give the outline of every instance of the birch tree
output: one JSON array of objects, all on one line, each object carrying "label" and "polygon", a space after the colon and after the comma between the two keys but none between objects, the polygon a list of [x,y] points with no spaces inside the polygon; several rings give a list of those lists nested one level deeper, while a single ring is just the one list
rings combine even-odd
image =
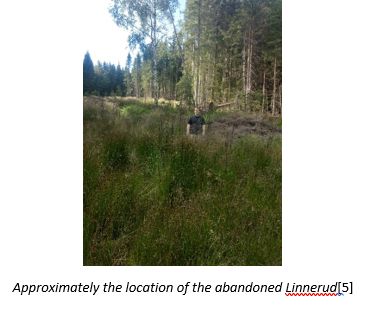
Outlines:
[{"label": "birch tree", "polygon": [[157,61],[158,43],[165,35],[167,31],[167,22],[170,18],[177,5],[177,0],[112,0],[110,11],[116,24],[131,31],[129,38],[130,47],[143,46],[149,44],[152,52],[151,61],[152,80],[151,89],[155,104],[158,104],[159,92],[159,85],[157,73]]}]

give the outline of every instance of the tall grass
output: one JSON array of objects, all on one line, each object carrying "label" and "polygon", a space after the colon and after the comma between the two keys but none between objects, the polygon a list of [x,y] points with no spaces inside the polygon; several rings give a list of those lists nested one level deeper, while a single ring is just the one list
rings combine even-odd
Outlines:
[{"label": "tall grass", "polygon": [[281,138],[248,136],[235,142],[230,138],[215,138],[210,135],[200,139],[188,139],[184,135],[188,113],[167,107],[154,107],[133,103],[108,113],[93,107],[84,110],[84,265],[281,265]]}]

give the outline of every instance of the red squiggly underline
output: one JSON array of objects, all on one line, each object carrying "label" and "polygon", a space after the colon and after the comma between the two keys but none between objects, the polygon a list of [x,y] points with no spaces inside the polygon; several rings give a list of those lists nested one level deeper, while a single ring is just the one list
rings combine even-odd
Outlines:
[{"label": "red squiggly underline", "polygon": [[337,293],[285,293],[286,296],[337,296]]}]

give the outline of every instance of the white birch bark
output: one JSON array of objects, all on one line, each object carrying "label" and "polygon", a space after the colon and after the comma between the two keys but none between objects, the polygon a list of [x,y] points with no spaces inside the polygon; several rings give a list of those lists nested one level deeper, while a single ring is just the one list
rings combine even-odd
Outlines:
[{"label": "white birch bark", "polygon": [[277,61],[275,57],[274,62],[274,69],[273,82],[273,86],[272,103],[272,116],[276,115],[275,114],[276,100],[276,61]]}]

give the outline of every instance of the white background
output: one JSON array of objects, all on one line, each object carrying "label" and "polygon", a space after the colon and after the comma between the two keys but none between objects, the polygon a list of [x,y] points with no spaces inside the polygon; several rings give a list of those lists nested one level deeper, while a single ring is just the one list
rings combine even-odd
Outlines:
[{"label": "white background", "polygon": [[[1,313],[203,313],[368,313],[373,311],[369,298],[372,287],[372,205],[373,121],[372,81],[373,65],[371,0],[341,0],[283,1],[283,267],[82,267],[82,66],[81,43],[84,36],[84,9],[88,1],[2,1],[0,9],[1,55],[0,163],[1,253]],[[286,297],[281,294],[190,295],[49,295],[21,296],[10,293],[15,283],[75,283],[92,281],[135,282],[183,283],[187,281],[200,281],[213,284],[222,282],[239,283],[245,282],[270,283],[279,281],[322,284],[338,281],[353,281],[355,285],[354,295],[342,297]]]},{"label": "white background", "polygon": [[[96,0],[92,1],[88,0],[81,0],[79,5],[82,9],[82,11],[78,13],[82,16],[79,28],[84,33],[79,43],[82,48],[79,54],[84,55],[88,50],[94,65],[99,61],[104,62],[104,61],[109,62],[115,65],[119,63],[124,68],[126,64],[127,55],[130,51],[128,46],[127,39],[129,32],[123,28],[119,28],[116,24],[108,11],[111,1],[109,0]],[[131,53],[134,59],[136,53]],[[78,9],[74,5],[74,10]]]}]

